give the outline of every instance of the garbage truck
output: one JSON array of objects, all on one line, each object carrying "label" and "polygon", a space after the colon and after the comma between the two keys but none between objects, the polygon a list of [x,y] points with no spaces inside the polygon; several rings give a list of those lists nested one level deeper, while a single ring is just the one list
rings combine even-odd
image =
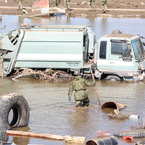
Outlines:
[{"label": "garbage truck", "polygon": [[60,69],[69,71],[73,73],[79,70],[83,70],[84,73],[89,73],[93,65],[90,60],[93,56],[93,51],[95,40],[95,34],[90,26],[74,25],[41,25],[39,26],[33,26],[25,28],[21,28],[10,32],[1,39],[0,44],[1,44],[0,48],[0,52],[1,58],[3,62],[3,72],[4,76],[8,76],[14,69],[21,68],[44,69],[49,68],[56,69]]},{"label": "garbage truck", "polygon": [[93,30],[90,26],[82,25],[42,25],[38,26],[32,26],[11,31],[0,39],[0,53],[2,65],[2,71],[4,76],[8,76],[16,69],[28,68],[35,69],[44,69],[48,68],[55,69],[65,70],[70,73],[74,74],[74,73],[79,71],[85,74],[91,74],[92,71],[96,78],[100,79],[117,80],[133,80],[131,79],[143,80],[144,78],[145,63],[144,58],[145,53],[144,48],[141,41],[140,36],[129,34],[109,34],[102,37],[96,41],[95,34]]}]

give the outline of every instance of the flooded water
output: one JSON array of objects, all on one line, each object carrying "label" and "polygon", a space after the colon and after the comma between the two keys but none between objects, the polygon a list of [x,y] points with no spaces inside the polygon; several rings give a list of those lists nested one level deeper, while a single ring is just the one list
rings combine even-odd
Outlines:
[{"label": "flooded water", "polygon": [[[30,110],[30,118],[28,126],[26,127],[15,129],[18,130],[30,131],[32,132],[53,134],[65,136],[65,135],[76,136],[83,136],[86,138],[85,141],[96,138],[96,131],[108,131],[112,135],[116,132],[120,131],[131,130],[130,125],[137,125],[142,122],[145,116],[145,104],[144,106],[145,98],[145,82],[135,83],[121,82],[98,80],[95,87],[89,87],[88,90],[89,90],[90,106],[85,108],[75,108],[75,104],[73,96],[71,102],[68,101],[68,88],[70,82],[60,83],[50,83],[46,81],[40,81],[33,78],[21,78],[16,81],[14,81],[9,78],[0,79],[0,95],[12,92],[20,93],[25,97],[29,104]],[[8,33],[8,31],[14,29],[19,28],[21,23],[25,22],[29,22],[30,25],[38,24],[63,25],[90,25],[94,30],[96,34],[96,39],[105,34],[110,33],[115,29],[119,29],[126,33],[145,35],[144,29],[145,23],[145,19],[133,18],[80,18],[82,17],[74,18],[75,17],[68,18],[64,16],[55,17],[47,18],[37,18],[32,19],[24,18],[24,19],[17,16],[10,16],[4,15],[3,19],[0,23],[1,28],[6,25],[7,30],[1,30],[2,33]],[[98,101],[98,97],[100,98],[101,105],[106,102],[111,101],[125,104],[128,106],[120,111],[126,115],[132,113],[139,114],[139,119],[137,120],[125,119],[127,120],[119,120],[109,119],[108,114],[113,110],[101,110]],[[9,140],[14,142],[17,145],[37,144],[50,145],[65,145],[65,143],[61,141],[56,141],[39,139],[22,137],[11,137],[10,135]],[[129,143],[124,142],[121,138],[117,138],[120,145],[125,145]],[[97,98],[96,90],[99,95]],[[75,143],[70,145],[76,145]]]}]

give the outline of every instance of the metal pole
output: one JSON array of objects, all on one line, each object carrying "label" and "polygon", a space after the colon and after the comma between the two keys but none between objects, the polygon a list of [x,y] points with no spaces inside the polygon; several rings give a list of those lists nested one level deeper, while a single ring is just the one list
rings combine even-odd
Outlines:
[{"label": "metal pole", "polygon": [[3,79],[3,62],[1,56],[0,57],[0,75]]}]

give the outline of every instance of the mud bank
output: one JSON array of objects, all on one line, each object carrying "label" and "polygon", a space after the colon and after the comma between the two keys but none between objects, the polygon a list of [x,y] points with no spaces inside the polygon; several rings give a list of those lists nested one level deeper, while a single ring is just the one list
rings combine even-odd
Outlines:
[{"label": "mud bank", "polygon": [[[80,0],[71,0],[70,7],[71,5],[71,11],[67,11],[66,9],[66,15],[68,16],[75,17],[79,16],[84,17],[122,17],[133,17],[144,18],[145,16],[145,2],[142,0],[108,0],[107,6],[109,11],[110,12],[104,13],[106,14],[102,13],[100,3],[101,0],[97,0],[95,5],[97,10],[95,11],[90,11],[89,2],[89,0],[84,1]],[[18,5],[17,1],[13,0],[11,0],[7,3],[3,3],[5,2],[0,1],[0,14],[2,15],[6,14],[13,15],[22,15],[22,13],[19,9],[18,11]],[[36,0],[26,0],[23,2],[23,6],[28,12],[32,11],[32,6],[35,1]],[[61,1],[61,8],[66,8],[64,2],[65,1]],[[55,5],[54,1],[50,1],[50,7],[54,7]]]}]

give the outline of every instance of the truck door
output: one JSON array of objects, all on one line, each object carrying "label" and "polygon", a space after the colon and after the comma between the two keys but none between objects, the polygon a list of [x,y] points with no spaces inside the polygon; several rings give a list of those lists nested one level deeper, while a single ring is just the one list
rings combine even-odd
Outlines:
[{"label": "truck door", "polygon": [[97,60],[97,66],[98,70],[108,70],[109,68],[109,64],[108,66],[109,61],[108,57],[107,53],[108,55],[108,51],[107,47],[108,49],[108,45],[107,41],[100,41],[98,44],[98,49],[99,47],[98,51],[98,55],[97,53],[98,58],[96,58]]},{"label": "truck door", "polygon": [[131,45],[128,45],[128,44],[126,40],[115,40],[117,39],[113,40],[114,39],[110,40],[110,51],[108,55],[109,55],[109,70],[112,71],[116,70],[117,71],[127,71],[132,70],[133,65],[131,51],[132,53]]}]

